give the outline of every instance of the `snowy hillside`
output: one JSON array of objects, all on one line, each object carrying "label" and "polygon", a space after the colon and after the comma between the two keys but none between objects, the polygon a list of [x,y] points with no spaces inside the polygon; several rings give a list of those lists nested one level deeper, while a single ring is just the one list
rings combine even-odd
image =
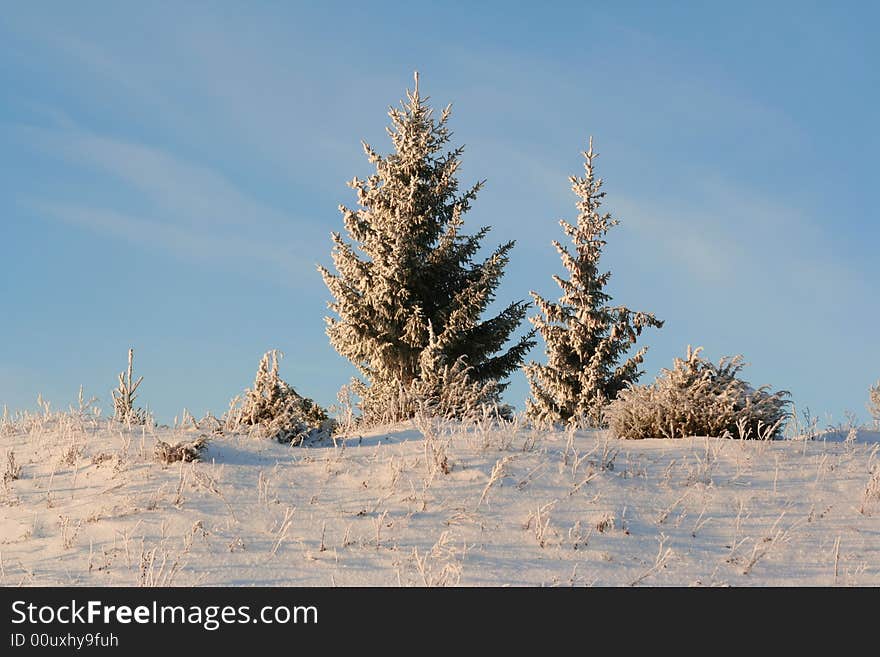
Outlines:
[{"label": "snowy hillside", "polygon": [[171,443],[200,436],[198,429],[134,428],[75,414],[42,414],[0,424],[0,469],[5,471],[0,501],[0,583],[7,585],[458,585],[880,585],[880,432],[827,433],[818,439],[764,442],[709,439],[617,441],[600,432],[540,433],[517,425],[405,424],[330,443],[297,448],[239,435],[213,435],[202,462],[163,465],[153,456],[157,438]]}]

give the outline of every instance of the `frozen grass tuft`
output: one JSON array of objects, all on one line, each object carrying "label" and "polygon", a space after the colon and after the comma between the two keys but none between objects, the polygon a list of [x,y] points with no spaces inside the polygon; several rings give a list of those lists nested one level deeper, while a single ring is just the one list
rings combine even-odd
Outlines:
[{"label": "frozen grass tuft", "polygon": [[208,443],[208,439],[206,435],[202,435],[194,440],[188,441],[182,441],[172,445],[159,439],[156,444],[155,451],[156,458],[161,462],[165,464],[170,464],[176,462],[191,462],[200,460],[202,451],[207,448]]},{"label": "frozen grass tuft", "polygon": [[6,455],[6,467],[3,476],[3,482],[5,487],[10,482],[20,479],[22,468],[20,464],[16,463],[14,450],[9,450]]}]

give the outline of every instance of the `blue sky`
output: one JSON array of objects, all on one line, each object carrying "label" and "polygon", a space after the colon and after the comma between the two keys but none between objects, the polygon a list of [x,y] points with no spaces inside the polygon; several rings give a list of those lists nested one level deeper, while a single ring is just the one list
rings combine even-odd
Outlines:
[{"label": "blue sky", "polygon": [[[328,345],[323,322],[328,294],[314,266],[329,263],[330,231],[342,228],[337,205],[355,203],[345,181],[370,173],[359,140],[387,152],[386,111],[410,87],[414,68],[436,106],[452,102],[454,141],[465,144],[461,181],[489,180],[465,224],[494,226],[485,246],[518,240],[497,301],[526,298],[529,290],[555,295],[557,219],[575,216],[567,175],[581,172],[580,152],[592,133],[610,208],[623,223],[610,234],[604,260],[615,301],[666,319],[665,328],[645,334],[647,381],[690,344],[703,345],[708,358],[743,353],[750,382],[790,390],[798,407],[837,423],[848,408],[864,419],[868,386],[880,377],[876,186],[880,48],[874,34],[880,11],[869,3],[735,3],[515,3],[492,3],[164,3],[11,3],[0,18],[0,291],[0,406],[31,408],[38,392],[58,407],[72,402],[81,383],[106,406],[130,344],[136,348],[136,369],[145,376],[140,399],[165,422],[182,410],[222,413],[231,397],[250,384],[260,355],[273,346],[285,352],[281,373],[297,390],[328,405],[354,370]],[[517,374],[506,399],[522,409],[528,386]]]}]

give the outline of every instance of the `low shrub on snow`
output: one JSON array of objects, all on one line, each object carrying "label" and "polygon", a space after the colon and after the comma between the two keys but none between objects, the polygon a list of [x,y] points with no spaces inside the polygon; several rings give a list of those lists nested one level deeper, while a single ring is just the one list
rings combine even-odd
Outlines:
[{"label": "low shrub on snow", "polygon": [[164,441],[158,440],[155,449],[156,458],[163,463],[168,464],[181,461],[187,462],[198,461],[201,459],[201,452],[208,446],[208,440],[207,436],[203,435],[192,441],[183,441],[172,445]]},{"label": "low shrub on snow", "polygon": [[275,349],[264,354],[259,365],[253,388],[245,390],[244,394],[233,399],[225,419],[226,429],[234,431],[246,429],[262,437],[269,437],[284,443],[302,444],[306,439],[329,436],[336,424],[329,419],[326,411],[313,401],[300,395],[278,375],[278,363],[282,354]]},{"label": "low shrub on snow", "polygon": [[769,439],[777,437],[788,414],[788,391],[770,392],[766,385],[756,389],[737,376],[744,366],[742,356],[722,358],[717,365],[698,356],[701,348],[693,349],[689,348],[685,359],[676,358],[672,370],[664,369],[654,383],[642,386],[631,386],[619,393],[617,398],[608,407],[605,415],[615,436],[630,439],[661,438],[681,438],[691,436],[701,436]]}]

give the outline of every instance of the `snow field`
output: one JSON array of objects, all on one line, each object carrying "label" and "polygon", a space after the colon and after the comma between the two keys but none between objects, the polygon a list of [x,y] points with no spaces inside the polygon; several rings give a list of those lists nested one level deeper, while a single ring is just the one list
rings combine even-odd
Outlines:
[{"label": "snow field", "polygon": [[0,469],[5,470],[0,498],[0,582],[4,585],[316,585],[320,586],[763,585],[880,585],[880,432],[825,433],[815,440],[748,441],[704,439],[617,441],[604,432],[542,432],[518,423],[463,423],[420,419],[321,444],[293,447],[243,435],[213,435],[201,462],[163,465],[152,455],[156,441],[190,440],[203,433],[193,427],[130,427],[81,413],[48,412],[0,423]]}]

